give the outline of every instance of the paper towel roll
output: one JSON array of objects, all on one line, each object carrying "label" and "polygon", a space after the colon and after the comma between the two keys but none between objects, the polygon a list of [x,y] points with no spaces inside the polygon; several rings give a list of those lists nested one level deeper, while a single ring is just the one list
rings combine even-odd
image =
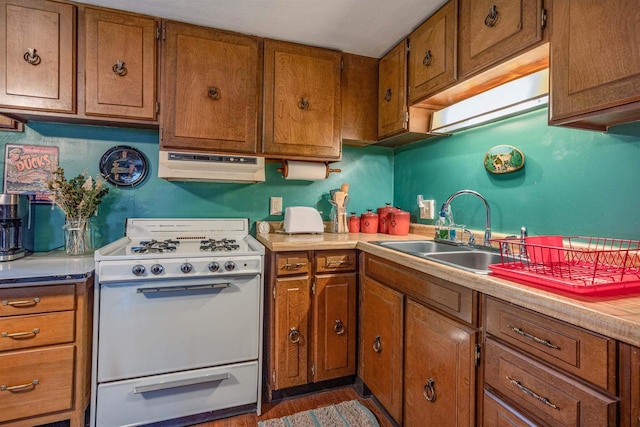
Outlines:
[{"label": "paper towel roll", "polygon": [[288,180],[306,180],[313,181],[326,179],[328,166],[324,163],[315,162],[287,161],[286,174],[283,176]]}]

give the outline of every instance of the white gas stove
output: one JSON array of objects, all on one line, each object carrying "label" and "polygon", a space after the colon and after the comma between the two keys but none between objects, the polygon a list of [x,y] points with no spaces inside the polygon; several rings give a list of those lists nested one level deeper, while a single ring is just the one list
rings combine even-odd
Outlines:
[{"label": "white gas stove", "polygon": [[253,411],[260,413],[264,247],[250,235],[248,219],[127,219],[125,236],[95,251],[97,288],[95,299],[91,426],[136,426],[176,419],[172,425],[180,425],[180,419],[196,414],[237,413]]}]

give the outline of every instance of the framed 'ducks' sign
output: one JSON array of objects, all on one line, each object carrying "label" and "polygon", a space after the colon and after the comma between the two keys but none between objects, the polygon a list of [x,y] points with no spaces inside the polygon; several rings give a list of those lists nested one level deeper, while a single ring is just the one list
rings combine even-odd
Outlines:
[{"label": "framed 'ducks' sign", "polygon": [[525,157],[522,151],[515,147],[508,145],[499,145],[491,148],[484,156],[484,166],[487,171],[494,174],[502,174],[514,172],[523,168],[525,163]]}]

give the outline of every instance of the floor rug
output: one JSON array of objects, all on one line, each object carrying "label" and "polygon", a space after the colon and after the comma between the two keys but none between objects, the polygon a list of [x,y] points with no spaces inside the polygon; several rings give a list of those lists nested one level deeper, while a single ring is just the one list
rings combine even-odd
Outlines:
[{"label": "floor rug", "polygon": [[258,427],[379,427],[379,424],[372,412],[357,400],[353,400],[302,412],[280,418],[262,421],[258,422]]}]

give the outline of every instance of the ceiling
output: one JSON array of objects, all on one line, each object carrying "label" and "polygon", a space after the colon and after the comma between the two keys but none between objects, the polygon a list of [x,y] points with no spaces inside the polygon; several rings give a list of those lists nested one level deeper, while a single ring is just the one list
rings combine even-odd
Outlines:
[{"label": "ceiling", "polygon": [[263,37],[323,47],[376,58],[381,57],[426,18],[435,12],[447,0],[146,0],[84,0],[79,2],[139,13],[193,24]]}]

